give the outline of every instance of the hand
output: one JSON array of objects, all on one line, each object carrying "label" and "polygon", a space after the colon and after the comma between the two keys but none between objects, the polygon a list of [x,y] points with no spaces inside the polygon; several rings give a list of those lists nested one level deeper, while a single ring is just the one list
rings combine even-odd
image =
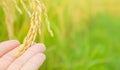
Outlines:
[{"label": "hand", "polygon": [[45,55],[43,53],[45,50],[45,46],[42,44],[36,44],[32,46],[27,50],[26,51],[24,54],[17,58],[14,56],[16,52],[19,47],[17,47],[21,44],[17,41],[15,40],[9,40],[11,41],[7,41],[0,43],[0,70],[36,70],[41,66],[45,59]]}]

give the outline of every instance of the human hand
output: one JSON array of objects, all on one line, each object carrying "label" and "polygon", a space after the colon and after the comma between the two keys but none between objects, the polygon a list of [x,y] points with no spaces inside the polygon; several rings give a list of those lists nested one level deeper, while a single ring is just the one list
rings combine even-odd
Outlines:
[{"label": "human hand", "polygon": [[43,53],[45,50],[45,46],[42,44],[36,44],[32,46],[27,50],[26,51],[24,54],[17,58],[14,56],[16,52],[19,47],[17,47],[21,44],[17,41],[15,40],[9,40],[11,41],[7,41],[0,43],[0,70],[36,70],[41,66],[45,59],[45,55]]}]

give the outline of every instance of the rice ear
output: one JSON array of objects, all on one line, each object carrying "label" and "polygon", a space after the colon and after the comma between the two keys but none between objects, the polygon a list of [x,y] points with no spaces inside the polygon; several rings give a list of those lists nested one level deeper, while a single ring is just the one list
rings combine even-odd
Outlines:
[{"label": "rice ear", "polygon": [[[44,4],[40,1],[42,0],[33,0],[30,2],[33,2],[31,8],[33,11],[31,17],[30,28],[27,35],[26,36],[23,42],[23,43],[18,50],[15,55],[17,57],[18,57],[24,53],[28,48],[32,46],[35,40],[37,33],[38,31],[40,35],[41,33],[41,28],[40,28],[42,21],[42,14],[43,12],[46,19],[47,26],[49,33],[50,31],[51,36],[53,36],[53,33],[51,29],[50,28],[50,24],[48,20],[47,14],[45,8],[46,7],[42,5]],[[29,11],[30,10],[26,9],[25,5],[22,0],[21,0],[22,6],[23,4],[24,10],[25,8],[29,15]]]}]

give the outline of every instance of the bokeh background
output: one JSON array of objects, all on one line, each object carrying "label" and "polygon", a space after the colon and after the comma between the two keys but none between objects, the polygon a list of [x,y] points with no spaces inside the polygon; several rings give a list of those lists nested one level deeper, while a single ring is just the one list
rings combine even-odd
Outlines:
[{"label": "bokeh background", "polygon": [[[42,42],[46,44],[47,49],[45,53],[47,57],[46,61],[40,69],[41,70],[120,70],[120,0],[44,0],[44,2],[47,8],[48,12],[49,19],[51,24],[51,27],[54,33],[54,37],[51,37],[46,28],[46,26],[43,27],[42,34],[41,36],[37,36],[36,42]],[[15,39],[20,40],[21,44],[28,31],[30,23],[30,19],[26,12],[25,12],[18,0],[18,4],[21,8],[23,10],[23,14],[21,14],[15,9],[13,9],[14,6],[12,5],[11,0],[6,0],[6,4],[10,4],[6,12],[1,4],[3,0],[0,0],[0,28],[0,40],[1,42],[9,39]]]}]

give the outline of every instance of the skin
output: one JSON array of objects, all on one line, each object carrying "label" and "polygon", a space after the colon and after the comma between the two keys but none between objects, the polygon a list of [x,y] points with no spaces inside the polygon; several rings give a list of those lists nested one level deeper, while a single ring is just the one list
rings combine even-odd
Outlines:
[{"label": "skin", "polygon": [[44,44],[35,44],[32,46],[27,50],[26,51],[24,54],[19,57],[15,58],[17,57],[14,56],[18,48],[18,47],[20,44],[18,41],[14,40],[9,40],[11,41],[7,41],[0,43],[0,70],[38,70],[38,69],[43,63],[46,57],[45,56],[43,53],[45,51],[45,47]]}]

